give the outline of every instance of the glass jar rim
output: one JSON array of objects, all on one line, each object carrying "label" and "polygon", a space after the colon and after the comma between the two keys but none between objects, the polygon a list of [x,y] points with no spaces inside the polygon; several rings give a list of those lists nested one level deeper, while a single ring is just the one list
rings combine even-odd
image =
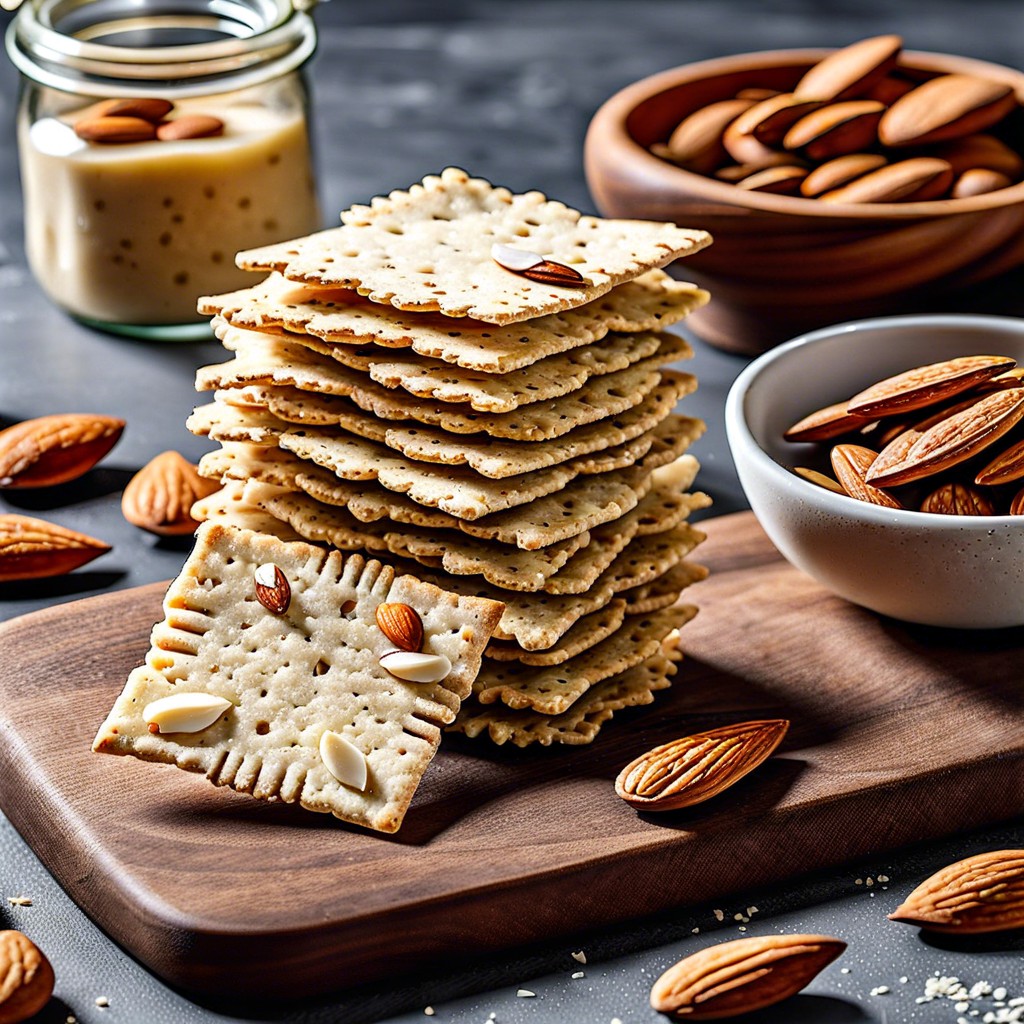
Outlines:
[{"label": "glass jar rim", "polygon": [[[6,46],[11,61],[26,78],[55,89],[100,97],[165,95],[170,88],[176,96],[199,95],[256,85],[300,67],[316,48],[316,31],[310,15],[293,7],[291,0],[205,0],[201,3],[150,4],[155,10],[147,13],[145,1],[119,0],[100,5],[93,0],[31,0],[23,4],[7,29]],[[145,27],[170,28],[176,25],[213,31],[224,37],[208,41],[149,47],[111,44],[90,38],[120,27],[121,31]],[[61,30],[61,22],[87,8],[95,7],[102,20],[86,23],[73,32]]]}]

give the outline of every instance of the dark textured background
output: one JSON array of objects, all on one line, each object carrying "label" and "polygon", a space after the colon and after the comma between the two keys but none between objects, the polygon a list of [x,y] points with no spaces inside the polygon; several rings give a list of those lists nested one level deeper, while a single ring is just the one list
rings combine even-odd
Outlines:
[{"label": "dark textured background", "polygon": [[[589,117],[605,98],[625,84],[666,67],[729,53],[777,47],[832,46],[881,32],[901,32],[910,48],[952,52],[1024,67],[1024,5],[1021,0],[790,2],[743,0],[437,0],[330,0],[317,13],[321,43],[312,71],[321,197],[332,221],[336,211],[454,164],[516,190],[535,188],[591,212],[581,167],[581,144]],[[733,914],[758,906],[746,934],[815,930],[845,937],[851,949],[800,998],[756,1017],[760,1022],[955,1022],[960,1013],[950,1001],[915,1003],[934,972],[1009,986],[1011,996],[1024,996],[1024,939],[1015,934],[993,942],[925,943],[914,930],[885,923],[884,917],[922,876],[947,861],[982,849],[1024,845],[1024,828],[1014,826],[849,867],[775,891],[743,894],[725,906],[722,924],[709,906],[606,934],[464,966],[473,951],[453,951],[451,974],[411,979],[308,1006],[299,991],[289,1007],[199,1006],[162,985],[109,941],[70,903],[9,825],[0,817],[0,927],[19,927],[39,942],[56,964],[58,997],[39,1020],[61,1024],[71,1015],[84,1024],[172,1024],[266,1020],[305,1024],[379,1020],[422,1021],[424,1006],[434,1005],[438,1022],[484,1024],[493,1013],[497,1024],[641,1024],[662,1019],[646,1006],[649,986],[666,965],[712,940],[739,936]],[[25,269],[13,126],[16,74],[0,65],[0,416],[7,422],[58,411],[97,411],[124,416],[129,424],[124,439],[101,467],[79,482],[42,495],[0,497],[0,510],[45,515],[113,542],[114,551],[72,578],[0,589],[0,618],[55,602],[174,575],[183,557],[181,544],[155,541],[125,525],[119,514],[119,493],[130,474],[160,450],[174,447],[195,458],[208,446],[185,431],[183,421],[197,400],[190,383],[196,366],[224,358],[214,343],[154,345],[101,335],[72,323],[44,300]],[[721,414],[725,392],[744,361],[698,345],[693,364],[702,386],[685,408],[709,421],[708,434],[695,450],[703,462],[700,484],[715,497],[718,514],[744,506],[727,453]],[[891,878],[886,888],[856,883],[881,873]],[[7,896],[32,896],[32,907],[10,907]],[[590,962],[581,968],[569,954],[582,946]],[[970,1003],[982,1013],[994,1009],[990,998]],[[537,993],[535,999],[516,997],[520,985]]]}]

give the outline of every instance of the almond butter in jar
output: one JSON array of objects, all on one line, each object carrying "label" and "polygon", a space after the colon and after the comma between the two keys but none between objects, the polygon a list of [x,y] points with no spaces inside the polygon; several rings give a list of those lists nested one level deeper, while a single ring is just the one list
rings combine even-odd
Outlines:
[{"label": "almond butter in jar", "polygon": [[197,297],[247,286],[251,278],[233,265],[236,251],[306,234],[321,226],[308,133],[309,96],[302,70],[316,43],[312,19],[282,0],[26,0],[7,32],[7,50],[23,76],[18,131],[28,261],[39,283],[54,302],[85,323],[120,333],[171,340],[207,336],[209,323],[196,312]]}]

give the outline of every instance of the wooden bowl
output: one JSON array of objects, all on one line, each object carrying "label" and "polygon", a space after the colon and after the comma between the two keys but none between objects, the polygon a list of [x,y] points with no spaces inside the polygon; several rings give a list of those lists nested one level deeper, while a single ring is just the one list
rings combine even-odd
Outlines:
[{"label": "wooden bowl", "polygon": [[[955,297],[1024,263],[1024,183],[970,198],[883,204],[826,204],[813,199],[752,192],[680,168],[648,152],[651,143],[664,142],[681,119],[698,108],[754,85],[790,91],[806,70],[830,50],[789,50],[730,56],[669,70],[632,84],[609,99],[594,116],[585,141],[585,169],[590,189],[599,210],[607,216],[668,221],[712,232],[714,244],[677,264],[673,272],[712,291],[712,302],[688,320],[697,334],[718,347],[749,353],[761,351],[797,333],[845,320],[892,313],[949,309]],[[965,73],[1011,83],[1024,105],[1024,73],[992,63],[945,55],[905,52],[898,67],[921,80],[947,73]],[[1024,114],[1019,108],[1000,127],[1000,133],[1016,150],[1024,154]]]}]

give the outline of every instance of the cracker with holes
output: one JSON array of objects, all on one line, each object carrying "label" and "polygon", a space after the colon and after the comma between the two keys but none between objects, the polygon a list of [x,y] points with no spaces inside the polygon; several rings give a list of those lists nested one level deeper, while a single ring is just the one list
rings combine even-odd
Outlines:
[{"label": "cracker with holes", "polygon": [[384,833],[397,830],[438,745],[442,728],[452,722],[472,687],[484,649],[503,609],[499,602],[455,595],[368,559],[209,522],[200,528],[195,548],[164,599],[164,619],[154,627],[146,663],[133,671],[93,742],[95,751],[130,755],[205,774],[210,781],[262,799],[293,802]]},{"label": "cracker with holes", "polygon": [[708,301],[708,293],[689,283],[675,281],[664,272],[656,269],[618,286],[604,296],[582,306],[504,326],[434,313],[406,312],[378,305],[350,290],[317,288],[292,282],[275,273],[247,289],[200,299],[199,312],[215,315],[232,326],[292,337],[321,353],[336,356],[338,347],[374,345],[381,349],[407,349],[413,353],[469,369],[500,374],[518,369],[557,354],[599,341],[610,332],[658,331],[678,322]]},{"label": "cracker with holes", "polygon": [[431,311],[498,324],[514,323],[589,303],[619,285],[703,248],[712,240],[706,232],[681,228],[673,224],[588,217],[535,191],[518,195],[450,167],[440,175],[343,213],[343,226],[297,240],[240,253],[236,262],[245,269],[277,271],[290,280],[318,286],[350,288],[377,302],[404,310]]}]

